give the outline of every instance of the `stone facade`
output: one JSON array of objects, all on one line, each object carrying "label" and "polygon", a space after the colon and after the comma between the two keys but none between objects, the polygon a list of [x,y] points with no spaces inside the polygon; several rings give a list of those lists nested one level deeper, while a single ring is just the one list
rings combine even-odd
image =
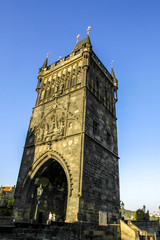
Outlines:
[{"label": "stone facade", "polygon": [[[49,211],[55,212],[57,221],[63,221],[71,223],[80,221],[104,225],[117,223],[119,218],[119,182],[118,159],[116,118],[115,105],[117,98],[117,81],[112,68],[111,75],[94,53],[92,47],[89,36],[77,43],[71,54],[48,66],[47,65],[47,58],[39,71],[37,89],[37,98],[30,122],[19,173],[15,195],[14,218],[18,221],[32,222],[35,220],[46,224]],[[41,194],[38,193],[38,186],[42,186],[42,190]]]}]

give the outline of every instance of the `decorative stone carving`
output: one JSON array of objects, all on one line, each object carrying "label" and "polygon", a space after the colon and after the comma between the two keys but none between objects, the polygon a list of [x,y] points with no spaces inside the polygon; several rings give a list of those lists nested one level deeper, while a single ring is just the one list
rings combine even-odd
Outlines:
[{"label": "decorative stone carving", "polygon": [[62,137],[64,136],[65,131],[65,125],[66,119],[65,112],[61,109],[56,109],[54,110],[53,110],[43,118],[41,122],[35,129],[35,131],[36,143],[40,143],[44,141],[57,140]]}]

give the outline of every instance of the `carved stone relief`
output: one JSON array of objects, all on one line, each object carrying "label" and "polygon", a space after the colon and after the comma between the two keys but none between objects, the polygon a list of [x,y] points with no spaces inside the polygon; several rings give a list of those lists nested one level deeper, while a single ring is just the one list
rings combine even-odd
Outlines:
[{"label": "carved stone relief", "polygon": [[36,143],[40,143],[44,141],[57,140],[65,135],[65,128],[66,116],[64,111],[62,110],[64,109],[55,109],[53,110],[43,118],[41,122],[35,129]]}]

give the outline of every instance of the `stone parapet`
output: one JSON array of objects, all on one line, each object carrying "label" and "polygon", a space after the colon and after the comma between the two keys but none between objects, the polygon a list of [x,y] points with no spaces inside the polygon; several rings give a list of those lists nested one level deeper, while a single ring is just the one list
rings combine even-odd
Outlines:
[{"label": "stone parapet", "polygon": [[0,227],[0,239],[3,240],[23,240],[48,240],[52,239],[57,240],[61,239],[66,240],[81,240],[79,239],[88,240],[120,240],[120,230],[119,225],[111,226],[107,226],[105,227],[91,224],[87,223],[58,223],[54,222],[54,223],[50,225],[28,224],[21,223],[17,223],[13,226],[4,227]]}]

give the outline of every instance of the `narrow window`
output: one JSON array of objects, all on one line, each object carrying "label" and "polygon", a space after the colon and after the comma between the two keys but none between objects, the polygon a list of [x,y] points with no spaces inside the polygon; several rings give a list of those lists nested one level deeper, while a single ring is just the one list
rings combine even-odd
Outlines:
[{"label": "narrow window", "polygon": [[68,83],[68,88],[72,87],[71,86],[71,80],[69,80]]},{"label": "narrow window", "polygon": [[77,85],[76,84],[76,78],[74,76],[73,81],[73,86]]},{"label": "narrow window", "polygon": [[93,120],[93,134],[97,134],[98,130],[98,123],[97,122]]},{"label": "narrow window", "polygon": [[77,55],[80,51],[81,50],[77,50],[76,52],[75,50],[75,55]]},{"label": "narrow window", "polygon": [[108,131],[106,137],[106,139],[107,143],[110,144],[111,144],[111,135]]},{"label": "narrow window", "polygon": [[69,55],[68,54],[65,58],[65,60],[68,60],[69,59]]},{"label": "narrow window", "polygon": [[41,85],[42,79],[39,79],[38,89],[39,87],[40,89]]},{"label": "narrow window", "polygon": [[55,61],[55,66],[59,64],[60,64],[60,60],[59,59],[56,63]]}]

